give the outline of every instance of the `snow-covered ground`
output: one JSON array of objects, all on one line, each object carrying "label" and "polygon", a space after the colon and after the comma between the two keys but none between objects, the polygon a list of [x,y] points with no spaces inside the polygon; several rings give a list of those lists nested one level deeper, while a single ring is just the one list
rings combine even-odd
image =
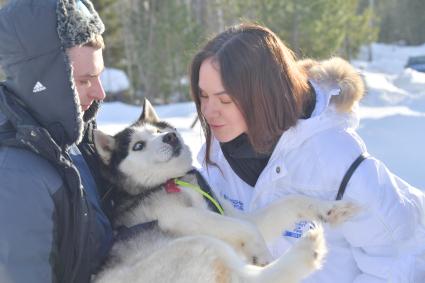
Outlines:
[{"label": "snow-covered ground", "polygon": [[[383,161],[395,173],[413,185],[425,190],[425,73],[420,73],[410,69],[403,69],[408,57],[418,55],[425,55],[425,45],[413,47],[406,47],[391,45],[373,44],[373,62],[367,62],[361,52],[359,59],[351,61],[362,73],[367,85],[367,94],[360,107],[361,124],[358,131],[366,143],[369,153]],[[178,128],[186,141],[190,146],[195,157],[202,143],[202,133],[198,122],[193,130],[189,128],[196,115],[194,103],[183,103],[164,105],[155,107],[160,117],[168,121]],[[104,103],[98,116],[99,128],[112,134],[121,129],[136,119],[140,114],[141,108],[114,102],[116,103]]]}]

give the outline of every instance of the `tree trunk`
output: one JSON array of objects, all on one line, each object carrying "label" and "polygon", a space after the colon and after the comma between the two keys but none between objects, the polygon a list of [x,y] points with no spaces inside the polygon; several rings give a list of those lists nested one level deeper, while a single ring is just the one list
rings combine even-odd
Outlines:
[{"label": "tree trunk", "polygon": [[299,9],[299,5],[298,0],[294,0],[293,2],[294,8],[293,14],[292,31],[292,50],[296,52],[296,54],[301,55],[300,53],[299,36],[300,13]]},{"label": "tree trunk", "polygon": [[120,19],[123,28],[122,31],[122,37],[124,48],[126,71],[131,81],[129,93],[133,96],[134,94],[134,77],[133,68],[132,61],[133,63],[132,51],[134,44],[134,39],[132,35],[128,18],[129,9],[129,5],[130,5],[128,1],[123,1],[119,3],[117,11],[118,10],[119,15]]}]

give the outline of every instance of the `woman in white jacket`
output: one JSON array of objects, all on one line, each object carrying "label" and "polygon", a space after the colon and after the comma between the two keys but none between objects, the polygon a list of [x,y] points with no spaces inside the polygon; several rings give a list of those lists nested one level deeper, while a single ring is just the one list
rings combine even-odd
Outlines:
[{"label": "woman in white jacket", "polygon": [[[328,200],[335,199],[341,182],[349,167],[359,155],[367,151],[362,140],[355,131],[358,124],[356,107],[364,92],[363,82],[355,70],[344,60],[335,58],[322,62],[307,60],[296,62],[292,53],[273,32],[264,27],[251,24],[243,24],[230,28],[209,41],[194,58],[191,67],[191,91],[206,138],[206,142],[199,154],[202,173],[216,194],[220,195],[241,210],[247,212],[266,206],[275,200],[293,194],[300,194]],[[338,228],[325,227],[329,252],[323,269],[310,276],[304,282],[326,283],[425,282],[425,195],[390,172],[382,162],[370,157],[360,164],[349,181],[343,198],[359,204],[362,208],[360,214]],[[274,256],[280,256],[308,227],[308,222],[295,223],[294,231],[282,231],[282,235],[269,245]]]}]

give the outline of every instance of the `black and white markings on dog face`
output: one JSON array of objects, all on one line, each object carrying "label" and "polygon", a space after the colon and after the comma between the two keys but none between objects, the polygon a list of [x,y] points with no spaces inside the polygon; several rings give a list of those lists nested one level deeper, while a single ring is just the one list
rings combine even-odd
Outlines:
[{"label": "black and white markings on dog face", "polygon": [[122,131],[118,133],[114,136],[115,142],[115,147],[111,155],[110,166],[112,168],[117,168],[122,161],[128,156],[129,151],[129,147],[132,135],[134,134],[134,129],[130,128],[127,128]]},{"label": "black and white markings on dog face", "polygon": [[169,124],[165,122],[158,122],[154,124],[144,123],[137,123],[131,126],[116,134],[114,138],[116,144],[114,152],[112,153],[111,164],[113,167],[117,167],[128,155],[130,151],[139,151],[143,150],[146,146],[147,142],[155,136],[155,134],[159,134],[168,131],[174,131],[175,129]]},{"label": "black and white markings on dog face", "polygon": [[139,152],[149,159],[152,162],[168,162],[168,160],[174,157],[178,157],[180,154],[183,142],[180,136],[176,132],[174,128],[165,122],[159,122],[155,124],[145,123],[131,127],[133,131],[131,135],[128,147],[134,156]]},{"label": "black and white markings on dog face", "polygon": [[184,143],[182,139],[172,126],[165,122],[149,123],[144,122],[132,125],[128,130],[120,133],[120,137],[116,137],[117,148],[116,148],[120,161],[118,165],[119,171],[130,177],[139,184],[147,187],[160,184],[171,178],[182,176],[191,168],[191,154],[189,148]]}]

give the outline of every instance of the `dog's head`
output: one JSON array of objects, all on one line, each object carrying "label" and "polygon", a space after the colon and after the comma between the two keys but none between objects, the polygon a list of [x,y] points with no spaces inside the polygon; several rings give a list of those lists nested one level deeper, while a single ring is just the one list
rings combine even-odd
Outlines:
[{"label": "dog's head", "polygon": [[98,130],[94,130],[94,142],[98,153],[107,170],[110,180],[115,183],[119,182],[123,189],[133,195],[141,193],[143,190],[155,187],[165,182],[170,179],[182,176],[190,170],[192,161],[190,151],[187,145],[186,146],[178,132],[168,123],[160,120],[154,109],[147,99],[145,101],[142,114],[135,123],[113,136],[108,135]]}]

